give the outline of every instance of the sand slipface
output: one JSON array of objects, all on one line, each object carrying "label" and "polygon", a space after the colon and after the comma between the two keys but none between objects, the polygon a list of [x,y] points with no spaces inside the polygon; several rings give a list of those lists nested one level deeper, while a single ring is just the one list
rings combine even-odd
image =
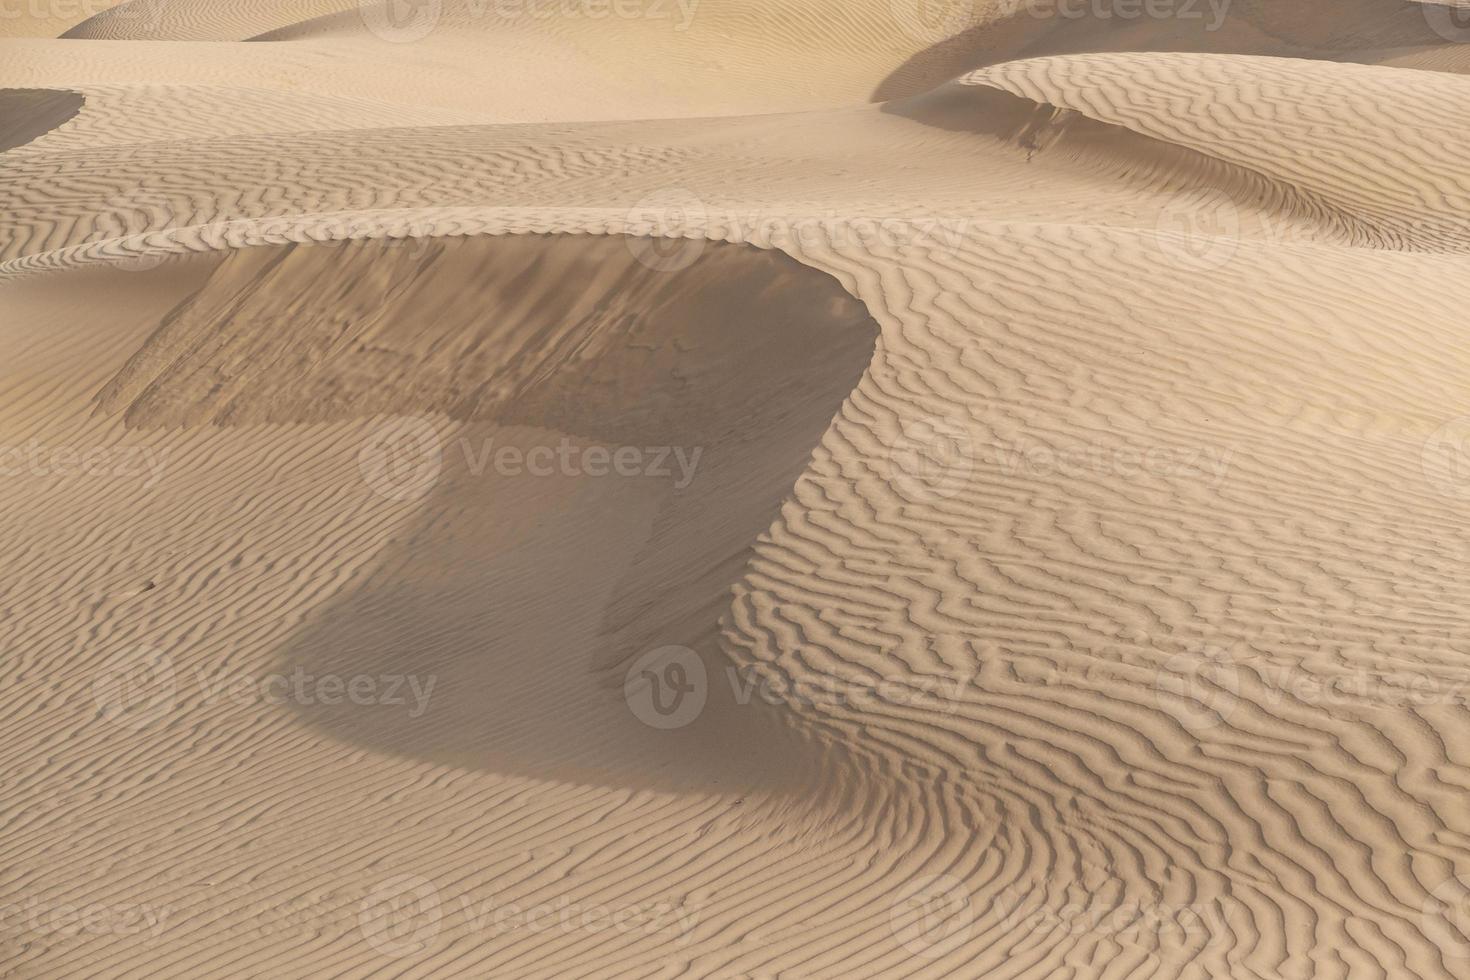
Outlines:
[{"label": "sand slipface", "polygon": [[1470,272],[1470,106],[1464,9],[1407,2],[906,3],[809,0],[356,3],[349,0],[136,0],[0,9],[0,972],[7,976],[1470,977],[1470,657],[1465,646],[1470,362],[1459,285]]}]

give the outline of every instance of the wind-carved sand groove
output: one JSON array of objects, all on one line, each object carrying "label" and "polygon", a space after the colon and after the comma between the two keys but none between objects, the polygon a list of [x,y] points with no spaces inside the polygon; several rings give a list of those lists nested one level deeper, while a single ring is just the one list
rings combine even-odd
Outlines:
[{"label": "wind-carved sand groove", "polygon": [[[0,442],[169,449],[161,490],[119,480],[105,504],[88,482],[31,475],[0,517],[7,553],[0,648],[17,652],[4,691],[4,892],[55,903],[151,904],[170,913],[157,934],[17,934],[0,952],[19,975],[916,976],[1464,977],[1470,960],[1453,880],[1470,873],[1464,483],[1430,451],[1469,411],[1463,322],[1464,80],[1451,75],[1268,58],[1109,54],[1009,63],[889,105],[759,118],[587,125],[403,127],[324,135],[239,133],[98,149],[32,147],[5,158],[0,302],[22,314],[0,340]],[[486,479],[460,447],[535,446],[567,433],[592,442],[703,441],[721,449],[683,495],[644,481]],[[436,674],[444,685],[423,717],[326,705],[264,706],[212,694],[212,679],[292,669]],[[660,644],[692,645],[711,675],[710,706],[689,728],[657,733],[631,717],[617,688],[630,660]],[[445,466],[428,496],[399,502],[372,493],[358,464],[386,413],[425,413]],[[178,681],[171,712],[135,730],[100,717],[92,685],[107,658],[143,644],[170,652]],[[656,930],[499,927],[495,909],[669,907]],[[398,910],[399,943],[374,941],[359,912],[406,883],[432,891]],[[860,231],[868,214],[904,219],[896,236]],[[158,206],[120,222],[139,189]],[[759,694],[740,702],[748,678],[780,677]]]}]

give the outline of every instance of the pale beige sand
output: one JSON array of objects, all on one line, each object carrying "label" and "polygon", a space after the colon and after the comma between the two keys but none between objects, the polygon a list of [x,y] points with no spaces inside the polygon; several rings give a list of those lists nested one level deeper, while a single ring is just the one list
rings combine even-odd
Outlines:
[{"label": "pale beige sand", "polygon": [[1456,14],[1408,3],[1237,2],[1220,19],[1035,16],[1001,4],[737,0],[620,19],[575,3],[546,18],[503,17],[491,1],[429,3],[432,25],[391,20],[342,0],[135,0],[84,20],[50,9],[12,21],[0,46],[0,708],[0,968],[6,976],[455,977],[1470,977],[1470,657],[1465,649],[1470,347],[1460,286],[1470,274],[1470,90]]}]

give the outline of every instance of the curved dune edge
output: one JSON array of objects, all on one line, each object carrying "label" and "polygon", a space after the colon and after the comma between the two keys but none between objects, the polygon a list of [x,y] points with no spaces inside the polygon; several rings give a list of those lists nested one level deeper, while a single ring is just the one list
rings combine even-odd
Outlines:
[{"label": "curved dune edge", "polygon": [[[650,252],[648,240],[582,236],[513,235],[246,248],[228,252],[135,351],[96,396],[94,417],[180,439],[211,428],[319,432],[376,427],[402,432],[411,452],[416,431],[441,430],[443,471],[423,499],[404,506],[406,520],[361,587],[332,599],[281,645],[279,672],[433,675],[443,687],[432,726],[316,706],[302,718],[337,739],[442,765],[615,785],[793,794],[803,807],[827,807],[825,788],[842,780],[808,762],[791,720],[715,697],[683,739],[660,742],[615,696],[634,656],[670,644],[697,649],[717,678],[736,667],[717,647],[717,624],[754,539],[771,523],[831,419],[869,364],[879,327],[833,278],[777,252],[712,242],[692,252]],[[572,479],[520,482],[483,469],[495,442],[544,452],[569,441],[657,455],[669,479],[634,481],[633,491],[586,498]],[[412,609],[390,595],[441,578],[453,554],[464,562],[447,597],[424,596]],[[514,531],[519,521],[542,525],[547,503],[524,492],[557,497],[556,524],[582,529],[574,553],[565,532]],[[549,714],[537,691],[560,675],[582,678]],[[764,760],[753,767],[722,749],[735,743]],[[420,634],[441,639],[403,644],[397,638]]]},{"label": "curved dune edge", "polygon": [[[1186,294],[1135,234],[1096,227],[1014,226],[1004,235],[941,249],[882,252],[785,243],[801,261],[821,267],[867,304],[882,329],[876,356],[831,422],[784,507],[760,537],[720,625],[721,649],[736,662],[785,680],[776,696],[791,702],[760,732],[795,724],[797,781],[805,763],[831,780],[814,797],[756,789],[722,769],[726,791],[669,794],[646,779],[632,792],[597,786],[573,760],[561,780],[530,779],[536,788],[450,779],[476,801],[508,794],[519,802],[488,830],[487,851],[400,850],[380,875],[349,875],[328,904],[343,925],[310,954],[347,970],[385,962],[353,923],[354,912],[396,874],[433,887],[441,917],[432,941],[407,956],[428,969],[469,957],[478,969],[510,969],[532,955],[550,974],[698,959],[700,972],[758,973],[797,966],[816,954],[831,968],[815,972],[850,976],[854,969],[940,975],[999,969],[1020,959],[1047,972],[1121,951],[1133,969],[1274,975],[1309,969],[1321,950],[1309,922],[1350,962],[1451,976],[1442,963],[1430,893],[1466,869],[1466,856],[1442,841],[1464,829],[1457,797],[1436,785],[1465,778],[1456,732],[1470,731],[1470,713],[1451,701],[1421,708],[1378,694],[1324,707],[1281,690],[1273,672],[1324,679],[1354,666],[1375,670],[1386,692],[1416,677],[1449,690],[1464,681],[1456,651],[1420,630],[1399,597],[1375,587],[1379,574],[1434,590],[1447,587],[1434,564],[1435,521],[1454,521],[1454,506],[1397,476],[1413,465],[1468,366],[1459,342],[1459,309],[1414,285],[1430,269],[1448,275],[1459,258],[1344,249],[1246,249]],[[701,911],[689,930],[610,947],[595,934],[497,933],[492,942],[474,918],[441,913],[445,903],[595,901],[620,887],[623,902],[665,901]],[[355,451],[373,432],[305,429],[323,441],[290,442],[289,486],[302,488],[285,504],[260,483],[272,521],[303,512],[325,522],[336,549],[400,540],[470,558],[515,545],[469,534],[461,552],[440,521],[406,535],[372,510],[360,536],[343,537],[314,466],[354,480]],[[1099,429],[1126,434],[1127,445],[1228,463],[1224,471],[1037,471],[993,455],[990,447],[1087,444]],[[232,493],[300,428],[244,425],[199,443],[184,470],[195,492]],[[464,875],[470,857],[577,847],[599,855],[585,889],[531,876],[508,893],[503,874]],[[186,969],[208,956],[245,968],[268,954],[251,943],[190,945],[220,910],[206,895],[183,905],[199,924],[172,934],[162,968]],[[433,572],[396,576],[390,562],[365,601],[383,613],[455,593],[455,577]],[[977,449],[969,469],[907,468],[922,427],[957,425]],[[544,838],[535,829],[571,797],[625,821]],[[149,601],[197,603],[195,580],[219,576],[214,560],[153,574],[173,583]],[[676,848],[686,870],[675,894],[636,873],[649,849]],[[957,289],[963,306],[935,303],[936,283],[1002,280],[1010,314],[997,319],[985,294]],[[332,865],[271,869],[272,886],[291,895],[343,879]],[[1283,332],[1252,308],[1244,283],[1274,291],[1296,330]],[[1228,699],[1191,673],[1199,649],[1223,651]],[[382,836],[386,810],[426,818],[413,793],[374,805],[358,826]],[[1075,329],[1075,297],[1140,297]],[[1332,498],[1346,523],[1326,529],[1308,519],[1351,469],[1352,495]],[[1391,622],[1396,653],[1381,661],[1360,640],[1367,624]],[[340,818],[327,825],[286,803],[292,834],[341,835]],[[221,578],[222,587],[269,595],[267,568]],[[424,749],[455,756],[451,728],[414,730]],[[1299,563],[1351,536],[1353,565]],[[1209,583],[1192,577],[1202,537],[1223,561]],[[1236,594],[1268,596],[1201,621],[1195,610]],[[1353,588],[1362,596],[1349,620],[1329,619],[1332,595]],[[231,630],[208,638],[200,653],[227,658],[240,636]],[[247,635],[283,640],[281,617],[241,624]],[[291,540],[309,551],[325,532],[304,515]],[[1272,605],[1312,621],[1316,640],[1277,620]],[[300,575],[281,557],[276,588],[297,596]],[[1415,861],[1384,867],[1372,858],[1387,847],[1412,850]],[[1038,269],[1061,258],[1072,288],[1059,290]],[[655,561],[645,574],[678,578],[699,569]],[[196,461],[219,455],[247,470],[229,477]],[[1307,816],[1322,809],[1366,816],[1325,826]],[[309,629],[287,648],[307,655],[324,640]],[[1312,874],[1328,883],[1318,892],[1277,882]],[[333,733],[331,711],[310,713],[316,730]],[[199,539],[184,554],[214,556],[220,546]],[[570,548],[585,548],[583,525],[567,526]],[[332,622],[340,630],[359,612],[350,602]],[[413,635],[387,645],[388,656],[413,648]],[[85,662],[61,674],[86,684]],[[402,586],[429,574],[426,595]],[[1238,391],[1279,392],[1263,404]],[[149,635],[139,619],[121,640]],[[1388,302],[1404,319],[1386,330]]]},{"label": "curved dune edge", "polygon": [[[565,231],[655,227],[670,191],[702,194],[715,230],[674,229],[689,236],[740,237],[720,223],[727,213],[751,216],[745,239],[765,234],[764,222],[803,218],[796,205],[742,206],[739,187],[724,187],[700,177],[714,145],[733,146],[754,126],[771,140],[791,138],[806,126],[863,132],[867,153],[888,133],[943,152],[946,206],[929,208],[899,196],[885,214],[918,223],[931,216],[963,234],[989,221],[1077,223],[1069,201],[1089,195],[1097,208],[1081,222],[1158,230],[1199,209],[1230,218],[1218,237],[1285,245],[1321,243],[1409,251],[1463,251],[1463,215],[1470,202],[1457,161],[1466,150],[1452,128],[1431,142],[1386,113],[1385,83],[1418,100],[1425,117],[1463,116],[1462,79],[1377,68],[1264,59],[1252,64],[1314,94],[1314,101],[1298,110],[1232,121],[1189,108],[1236,101],[1253,83],[1229,58],[1182,56],[1081,56],[1007,65],[918,99],[844,112],[714,122],[698,152],[668,142],[659,163],[634,158],[638,138],[669,141],[667,123],[623,124],[630,129],[595,129],[569,161],[525,153],[542,129],[519,127],[511,140],[496,140],[493,126],[450,126],[346,131],[331,134],[247,135],[184,146],[167,141],[95,151],[113,163],[116,179],[75,184],[56,172],[67,156],[22,150],[2,189],[18,227],[0,274],[79,261],[113,250],[208,248],[214,241],[247,243],[292,240],[299,220],[320,238],[376,233],[383,213],[345,211],[341,187],[365,173],[405,205],[388,224],[408,235],[496,229],[499,214],[527,230]],[[256,219],[262,234],[245,233],[240,210],[266,210],[265,201],[206,188],[187,194],[153,183],[152,175],[179,167],[220,166],[264,180],[283,141],[291,145],[289,197],[267,207],[326,217]],[[591,200],[589,162],[638,168],[617,208],[483,207],[485,188],[525,188],[544,201],[561,185]],[[143,237],[13,260],[17,252],[135,227],[139,216],[163,226]],[[963,150],[984,161],[1003,198],[964,204]],[[420,174],[446,153],[483,163],[485,174],[426,188]],[[813,209],[830,223],[861,218],[862,210],[842,203],[844,192],[865,192],[860,184],[824,188]],[[996,128],[997,98],[1030,108],[1024,131],[1005,133]],[[1130,102],[1120,94],[1130,76],[1146,69],[1158,82],[1159,95]],[[64,213],[42,217],[45,194],[66,193]],[[1380,194],[1356,174],[1360,171],[1393,176]],[[332,163],[307,166],[302,160],[330,152]],[[812,173],[831,162],[819,157],[809,160]],[[1374,136],[1380,121],[1396,138]]]},{"label": "curved dune edge", "polygon": [[0,153],[23,147],[41,138],[72,120],[83,108],[85,97],[77,92],[60,90],[0,88]]}]

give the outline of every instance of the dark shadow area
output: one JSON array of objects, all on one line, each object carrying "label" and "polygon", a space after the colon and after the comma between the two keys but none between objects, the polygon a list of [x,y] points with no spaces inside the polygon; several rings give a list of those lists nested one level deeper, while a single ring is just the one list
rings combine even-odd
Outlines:
[{"label": "dark shadow area", "polygon": [[84,105],[85,99],[80,93],[64,90],[34,89],[0,89],[0,153],[29,143],[62,125],[75,116]]},{"label": "dark shadow area", "polygon": [[[719,619],[756,538],[770,526],[828,426],[872,359],[879,326],[836,280],[780,253],[720,243],[658,243],[615,236],[525,236],[251,249],[227,257],[204,288],[175,310],[102,397],[102,405],[139,426],[353,421],[395,415],[412,435],[432,413],[442,430],[429,451],[438,462],[429,492],[397,503],[391,539],[349,590],[319,608],[281,651],[278,672],[285,676],[371,678],[377,695],[396,677],[398,703],[290,703],[303,721],[347,742],[452,766],[631,787],[796,790],[819,778],[821,750],[733,675],[718,642]],[[689,648],[700,664],[650,664],[664,707],[702,667],[706,706],[675,728],[625,698],[624,681],[644,653],[669,646]],[[543,453],[540,472],[500,463],[505,449]],[[382,506],[369,479],[351,491],[357,506]],[[366,421],[353,438],[371,450],[384,422]],[[587,452],[595,446],[628,465],[611,474]]]}]

